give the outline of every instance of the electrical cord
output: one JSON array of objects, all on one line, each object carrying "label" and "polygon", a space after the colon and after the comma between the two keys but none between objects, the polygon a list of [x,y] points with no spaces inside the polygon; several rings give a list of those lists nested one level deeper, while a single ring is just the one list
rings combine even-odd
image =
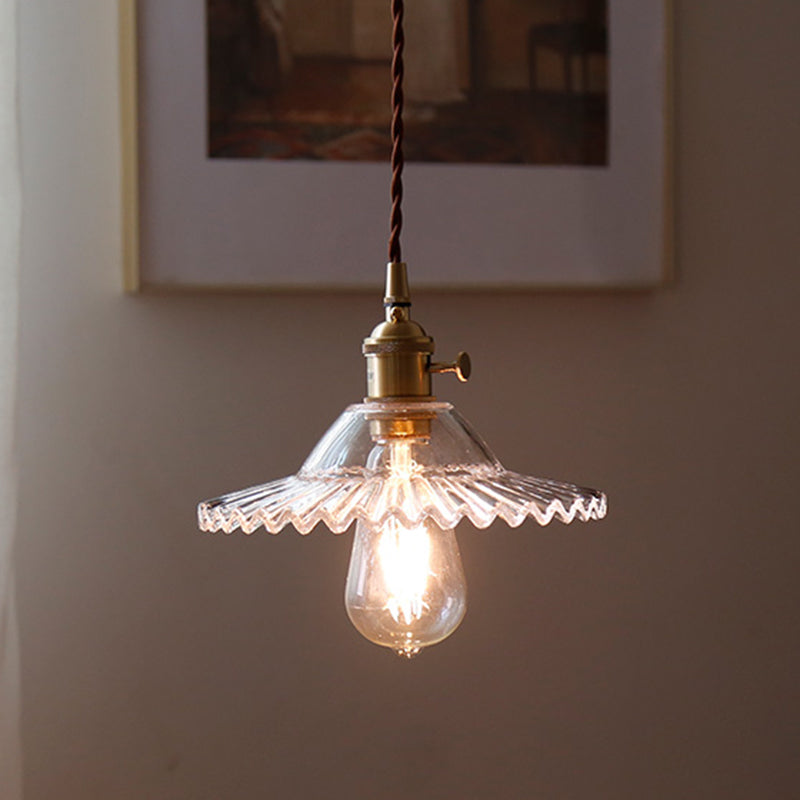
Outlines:
[{"label": "electrical cord", "polygon": [[392,169],[391,185],[390,189],[391,195],[390,233],[388,247],[389,262],[398,262],[402,261],[400,238],[403,221],[402,209],[403,187],[402,174],[404,165],[403,142],[404,129],[403,122],[403,107],[404,103],[403,84],[404,69],[403,54],[405,41],[403,25],[404,11],[404,0],[391,0],[393,25],[392,91],[391,95],[392,111],[391,133],[392,143],[391,165]]}]

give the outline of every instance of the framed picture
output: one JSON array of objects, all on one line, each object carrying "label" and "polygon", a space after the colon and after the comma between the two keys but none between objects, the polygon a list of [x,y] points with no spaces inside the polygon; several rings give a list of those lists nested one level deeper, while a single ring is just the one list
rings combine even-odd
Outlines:
[{"label": "framed picture", "polygon": [[[387,257],[389,202],[391,14],[387,0],[120,0],[127,289],[287,290],[375,288]],[[405,142],[406,146],[403,251],[417,289],[577,289],[654,288],[668,279],[671,269],[669,10],[667,0],[410,0],[406,10]]]}]

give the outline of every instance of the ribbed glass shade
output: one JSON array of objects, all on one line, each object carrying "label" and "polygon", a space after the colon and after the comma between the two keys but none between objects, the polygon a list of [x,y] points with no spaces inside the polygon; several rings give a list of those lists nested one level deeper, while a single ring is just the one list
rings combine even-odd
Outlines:
[{"label": "ribbed glass shade", "polygon": [[335,533],[342,533],[356,520],[379,526],[393,519],[409,529],[431,519],[442,529],[453,529],[465,516],[478,528],[486,528],[498,517],[514,528],[530,516],[543,526],[555,518],[565,523],[604,518],[608,501],[603,493],[567,483],[521,475],[505,469],[484,442],[450,404],[439,402],[366,402],[349,406],[322,438],[297,474],[202,502],[197,508],[201,530],[251,533],[261,526],[275,534],[289,523],[305,535],[321,522]]}]

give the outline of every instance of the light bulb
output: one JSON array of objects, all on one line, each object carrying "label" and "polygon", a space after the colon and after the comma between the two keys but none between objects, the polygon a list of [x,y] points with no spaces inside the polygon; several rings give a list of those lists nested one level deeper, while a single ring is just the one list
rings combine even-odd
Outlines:
[{"label": "light bulb", "polygon": [[[357,524],[345,591],[345,604],[349,618],[358,631],[371,642],[394,649],[398,654],[411,658],[422,648],[442,641],[457,628],[466,611],[466,583],[454,530],[440,528],[431,518],[409,528],[393,517],[378,527],[359,520]],[[403,491],[402,483],[408,481],[415,467],[408,442],[395,442],[389,450],[389,481],[396,483],[395,490]]]},{"label": "light bulb", "polygon": [[392,518],[382,527],[376,528],[362,522],[357,524],[345,591],[345,604],[349,618],[358,631],[373,643],[392,648],[399,654],[411,658],[422,648],[442,641],[457,628],[466,611],[466,583],[454,530],[443,530],[431,520],[409,529]]}]

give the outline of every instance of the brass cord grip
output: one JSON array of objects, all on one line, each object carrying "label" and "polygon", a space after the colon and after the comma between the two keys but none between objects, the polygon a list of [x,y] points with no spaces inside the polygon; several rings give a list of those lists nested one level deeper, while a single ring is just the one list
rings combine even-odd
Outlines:
[{"label": "brass cord grip", "polygon": [[436,373],[453,372],[462,383],[469,379],[471,368],[469,356],[463,352],[451,363],[430,363],[434,350],[434,342],[420,325],[409,318],[411,303],[405,262],[389,262],[387,266],[385,294],[384,298],[385,320],[375,327],[363,343],[362,350],[367,362],[367,400],[432,400],[431,374]]}]

